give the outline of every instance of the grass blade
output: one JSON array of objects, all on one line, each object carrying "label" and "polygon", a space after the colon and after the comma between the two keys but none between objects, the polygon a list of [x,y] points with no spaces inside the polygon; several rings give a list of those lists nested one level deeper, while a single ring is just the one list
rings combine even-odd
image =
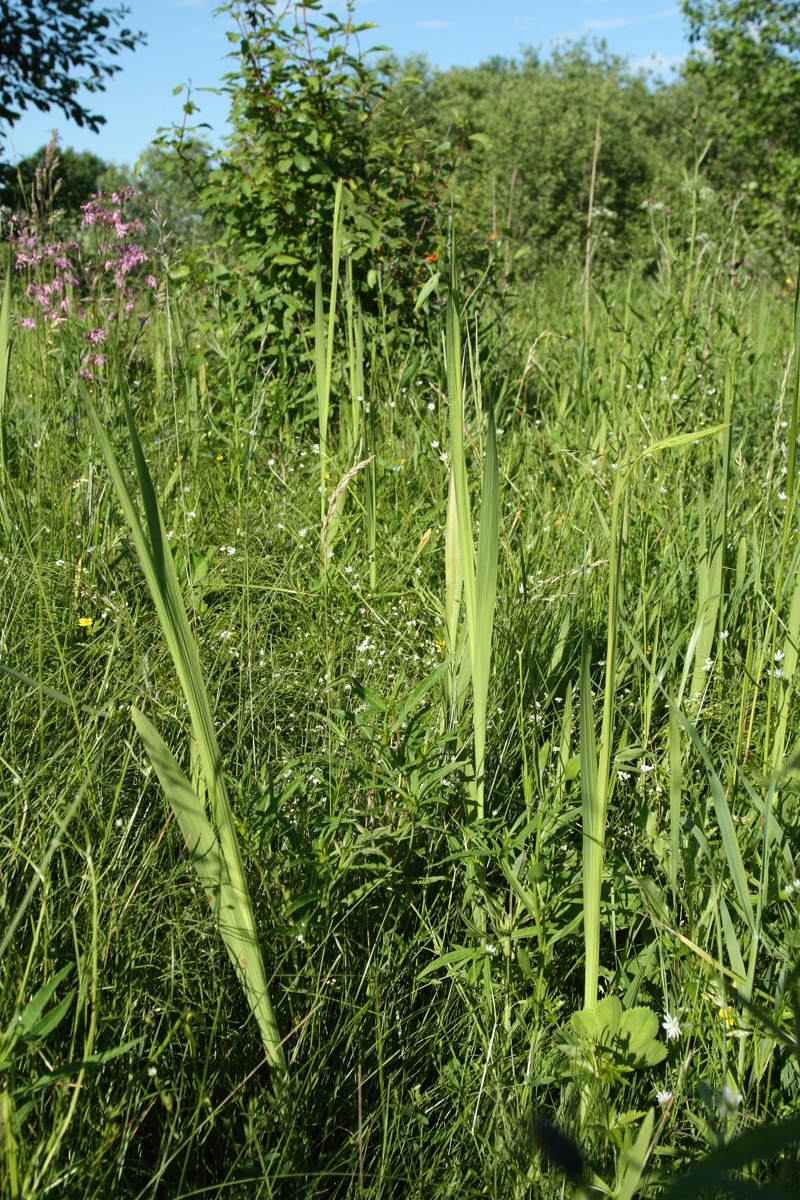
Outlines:
[{"label": "grass blade", "polygon": [[278,1065],[282,1059],[282,1050],[269,994],[260,947],[248,893],[241,890],[241,884],[231,880],[222,850],[198,795],[167,746],[147,717],[134,706],[131,711],[134,723],[181,829],[191,861],[197,872],[225,945],[259,1027],[269,1056]]},{"label": "grass blade", "polygon": [[[196,646],[189,623],[166,532],[124,385],[121,381],[123,403],[143,502],[146,526],[142,522],[103,425],[81,379],[81,385],[95,435],[131,531],[144,576],[148,584],[185,699],[198,749],[203,779],[208,792],[212,821],[217,830],[222,854],[230,883],[240,902],[239,921],[248,928],[251,945],[258,947],[257,931],[232,811],[227,793],[222,760]],[[259,1025],[270,1064],[274,1069],[285,1070],[285,1061],[275,1020],[273,1016]],[[248,1000],[252,1004],[258,1000],[258,1010],[263,1014],[265,1006],[255,992]],[[272,1011],[267,998],[267,1010]]]}]

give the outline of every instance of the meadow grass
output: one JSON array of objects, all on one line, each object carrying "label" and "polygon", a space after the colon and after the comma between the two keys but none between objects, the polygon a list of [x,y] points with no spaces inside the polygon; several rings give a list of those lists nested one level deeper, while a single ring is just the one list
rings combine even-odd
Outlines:
[{"label": "meadow grass", "polygon": [[[309,378],[299,385],[246,367],[234,332],[203,325],[203,296],[167,293],[136,346],[118,346],[119,368],[83,386],[68,328],[47,335],[19,327],[25,300],[7,287],[0,324],[3,563],[0,662],[6,699],[0,742],[2,956],[0,998],[0,1174],[4,1196],[551,1197],[590,1188],[621,1198],[657,1195],[687,1170],[686,1195],[723,1187],[724,1168],[737,1168],[736,1188],[797,1186],[798,726],[794,686],[800,631],[800,558],[793,477],[798,393],[791,304],[766,283],[733,284],[727,272],[674,253],[651,278],[638,268],[594,291],[585,335],[586,291],[576,271],[522,292],[501,326],[485,328],[474,296],[394,360],[348,293],[336,319],[336,288],[319,283]],[[230,962],[248,939],[258,962],[255,976]]]}]

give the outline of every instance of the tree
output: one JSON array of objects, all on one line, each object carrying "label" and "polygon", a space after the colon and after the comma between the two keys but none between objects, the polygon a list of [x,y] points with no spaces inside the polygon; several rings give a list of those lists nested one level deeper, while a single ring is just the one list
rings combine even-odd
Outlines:
[{"label": "tree", "polygon": [[[73,215],[80,215],[79,210],[99,188],[101,177],[108,169],[108,164],[98,156],[88,151],[79,152],[69,147],[58,151],[58,161],[57,176],[60,181],[57,197],[58,207]],[[36,152],[22,159],[14,166],[0,164],[0,204],[13,211],[20,211],[28,207],[37,169],[44,165],[48,148],[43,146]]]},{"label": "tree", "polygon": [[721,183],[747,190],[753,223],[793,241],[800,231],[800,0],[683,0],[682,7],[689,26],[689,41],[699,49],[687,61],[686,75],[701,82],[705,100],[705,119],[715,139],[711,167]]},{"label": "tree", "polygon": [[55,106],[80,126],[87,126],[96,132],[106,118],[89,110],[78,98],[82,87],[91,93],[105,90],[105,79],[121,69],[120,64],[107,61],[107,56],[116,57],[122,49],[133,49],[144,40],[144,34],[124,28],[112,36],[112,27],[120,24],[129,10],[122,8],[95,8],[95,0],[0,0],[0,122],[13,126],[30,103],[44,113]]},{"label": "tree", "polygon": [[224,229],[224,240],[255,281],[244,296],[249,320],[269,318],[271,331],[280,331],[279,346],[304,345],[300,331],[312,322],[317,258],[326,270],[331,258],[335,183],[345,180],[345,256],[349,261],[355,290],[365,311],[386,320],[390,330],[413,318],[414,302],[429,273],[426,264],[439,258],[441,204],[447,194],[449,144],[443,144],[429,155],[406,111],[405,89],[379,65],[369,66],[358,46],[358,34],[369,27],[353,24],[349,5],[343,19],[321,9],[322,0],[294,0],[280,13],[266,0],[228,0],[221,8],[237,27],[229,35],[239,67],[227,77],[226,88],[231,99],[231,135],[204,192],[206,209]]}]

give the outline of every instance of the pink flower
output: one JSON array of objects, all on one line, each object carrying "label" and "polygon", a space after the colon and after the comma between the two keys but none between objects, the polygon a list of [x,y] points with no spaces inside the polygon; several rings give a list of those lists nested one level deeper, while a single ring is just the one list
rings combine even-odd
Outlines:
[{"label": "pink flower", "polygon": [[151,274],[145,275],[145,283],[153,289],[157,289],[157,279]]},{"label": "pink flower", "polygon": [[27,329],[36,329],[36,322],[34,318],[30,317],[22,317],[20,321],[21,327]]}]

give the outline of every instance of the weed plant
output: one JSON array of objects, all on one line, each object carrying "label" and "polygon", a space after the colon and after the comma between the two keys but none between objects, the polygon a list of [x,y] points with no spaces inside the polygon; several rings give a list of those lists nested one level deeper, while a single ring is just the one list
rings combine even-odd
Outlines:
[{"label": "weed plant", "polygon": [[[479,295],[463,306],[451,292],[448,325],[400,360],[383,355],[380,328],[358,314],[341,267],[339,311],[318,291],[317,367],[276,423],[264,418],[269,395],[290,384],[268,370],[249,393],[240,389],[236,332],[207,321],[213,297],[173,292],[162,262],[151,314],[131,357],[126,328],[106,342],[104,371],[81,379],[81,342],[68,327],[25,329],[31,306],[7,269],[0,333],[3,713],[0,741],[0,1177],[6,1197],[555,1197],[588,1188],[617,1197],[656,1196],[685,1170],[701,1186],[754,1195],[757,1182],[796,1189],[798,877],[798,714],[795,689],[800,618],[795,472],[798,389],[791,301],[755,280],[732,279],[724,244],[698,254],[696,239],[665,241],[655,229],[651,256],[593,293],[584,337],[585,283],[567,270],[521,296],[497,347],[481,328]],[[210,795],[211,834],[239,848],[280,1047],[226,951],[226,926],[175,804],[148,752],[162,745],[197,802]],[[174,567],[196,653],[230,807],[225,817],[181,659],[157,596]],[[159,525],[124,414],[127,396],[163,523],[163,557],[148,567],[131,532],[138,516]],[[480,496],[497,507],[497,581],[487,547]]]}]

